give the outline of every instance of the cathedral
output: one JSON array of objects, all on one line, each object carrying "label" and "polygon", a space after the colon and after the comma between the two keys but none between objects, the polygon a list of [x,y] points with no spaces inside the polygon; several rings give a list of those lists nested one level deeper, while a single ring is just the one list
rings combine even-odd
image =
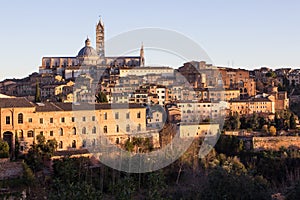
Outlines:
[{"label": "cathedral", "polygon": [[78,53],[76,57],[42,57],[42,64],[39,68],[39,74],[48,74],[61,75],[65,79],[73,79],[77,77],[81,74],[86,73],[92,69],[99,69],[108,70],[118,74],[119,68],[129,68],[140,67],[145,65],[144,53],[143,44],[141,47],[139,56],[132,56],[110,57],[105,57],[105,51],[104,30],[105,32],[103,20],[101,18],[96,26],[96,50],[92,47],[90,39],[88,37],[85,41],[85,45]]}]

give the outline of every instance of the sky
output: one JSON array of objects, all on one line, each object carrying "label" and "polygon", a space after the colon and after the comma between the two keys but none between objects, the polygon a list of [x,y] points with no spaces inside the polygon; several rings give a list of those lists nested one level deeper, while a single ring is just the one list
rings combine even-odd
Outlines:
[{"label": "sky", "polygon": [[[212,64],[220,66],[230,66],[236,68],[252,69],[267,66],[272,68],[287,67],[300,68],[300,2],[296,0],[190,0],[183,1],[161,0],[144,1],[138,0],[125,1],[121,0],[89,0],[82,1],[76,0],[27,1],[13,0],[1,2],[0,11],[0,55],[1,67],[0,80],[7,78],[22,78],[38,70],[43,56],[76,56],[78,52],[84,45],[84,41],[88,35],[91,39],[94,47],[95,27],[100,14],[105,24],[105,36],[108,40],[121,33],[139,28],[154,27],[175,31],[189,38],[198,44],[204,49],[211,59]],[[177,68],[182,64],[180,59],[172,58],[163,54],[157,58],[151,58],[151,52],[147,52],[147,44],[145,44],[146,65],[159,64],[167,65]]]}]

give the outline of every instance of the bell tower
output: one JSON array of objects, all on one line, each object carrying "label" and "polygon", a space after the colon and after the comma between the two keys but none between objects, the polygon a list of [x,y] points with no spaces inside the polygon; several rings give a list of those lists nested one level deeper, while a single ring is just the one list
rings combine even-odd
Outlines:
[{"label": "bell tower", "polygon": [[104,58],[105,57],[104,42],[104,22],[103,24],[102,19],[100,15],[100,19],[97,25],[96,26],[96,51],[100,58]]},{"label": "bell tower", "polygon": [[142,43],[140,51],[140,66],[143,67],[145,66],[144,49],[144,47],[143,43]]}]

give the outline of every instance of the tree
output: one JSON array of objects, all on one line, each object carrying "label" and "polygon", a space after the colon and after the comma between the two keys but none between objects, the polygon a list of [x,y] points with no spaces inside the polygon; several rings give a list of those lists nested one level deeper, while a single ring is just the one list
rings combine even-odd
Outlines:
[{"label": "tree", "polygon": [[29,150],[26,156],[26,163],[35,171],[41,170],[43,166],[43,163],[44,161],[49,159],[53,156],[54,152],[57,147],[57,143],[55,139],[54,140],[50,140],[46,142],[45,137],[42,135],[38,135],[37,138],[37,143],[34,143]]},{"label": "tree", "polygon": [[271,136],[276,136],[276,132],[277,132],[276,128],[273,126],[272,125],[269,129],[269,132]]},{"label": "tree", "polygon": [[35,102],[41,102],[40,93],[39,81],[37,79],[36,84],[36,91],[35,98]]},{"label": "tree", "polygon": [[232,114],[232,112],[229,117],[225,122],[224,127],[225,130],[238,130],[240,128],[241,124],[239,115],[236,111],[235,113]]},{"label": "tree", "polygon": [[98,103],[103,103],[108,102],[106,95],[102,92],[100,92],[96,95],[95,96],[96,99],[94,100]]},{"label": "tree", "polygon": [[0,138],[0,158],[8,158],[9,156],[9,147],[8,143]]},{"label": "tree", "polygon": [[130,174],[129,174],[124,177],[125,178],[120,179],[116,185],[114,186],[113,191],[115,196],[117,200],[124,200],[133,199],[133,195],[136,190],[136,183],[132,177],[131,178]]},{"label": "tree", "polygon": [[148,198],[151,199],[162,199],[162,196],[164,196],[167,186],[165,182],[165,177],[162,171],[157,171],[159,172],[152,172],[148,177]]},{"label": "tree", "polygon": [[262,132],[264,133],[268,133],[269,132],[268,128],[268,124],[267,126],[266,124],[262,126]]},{"label": "tree", "polygon": [[290,122],[290,129],[296,129],[297,125],[296,122],[294,113],[293,115],[292,113],[289,120]]},{"label": "tree", "polygon": [[204,184],[204,188],[201,188],[199,193],[197,193],[195,199],[207,200],[214,199],[262,199],[260,200],[266,199],[270,199],[270,192],[264,179],[257,177],[253,178],[245,174],[238,175],[233,173],[229,173],[225,170],[219,167],[212,170],[209,174],[207,183]]}]

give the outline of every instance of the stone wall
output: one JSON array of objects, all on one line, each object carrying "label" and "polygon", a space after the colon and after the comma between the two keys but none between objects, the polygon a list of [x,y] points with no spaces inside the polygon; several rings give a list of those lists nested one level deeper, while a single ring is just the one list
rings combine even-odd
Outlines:
[{"label": "stone wall", "polygon": [[22,162],[12,162],[5,160],[1,160],[4,161],[0,163],[0,180],[3,180],[8,179],[21,177],[23,174],[23,169]]},{"label": "stone wall", "polygon": [[294,136],[278,136],[274,137],[253,137],[253,146],[254,150],[265,150],[263,149],[270,150],[279,150],[281,146],[282,147],[289,148],[287,147],[295,146],[299,148],[300,148],[300,137]]}]

